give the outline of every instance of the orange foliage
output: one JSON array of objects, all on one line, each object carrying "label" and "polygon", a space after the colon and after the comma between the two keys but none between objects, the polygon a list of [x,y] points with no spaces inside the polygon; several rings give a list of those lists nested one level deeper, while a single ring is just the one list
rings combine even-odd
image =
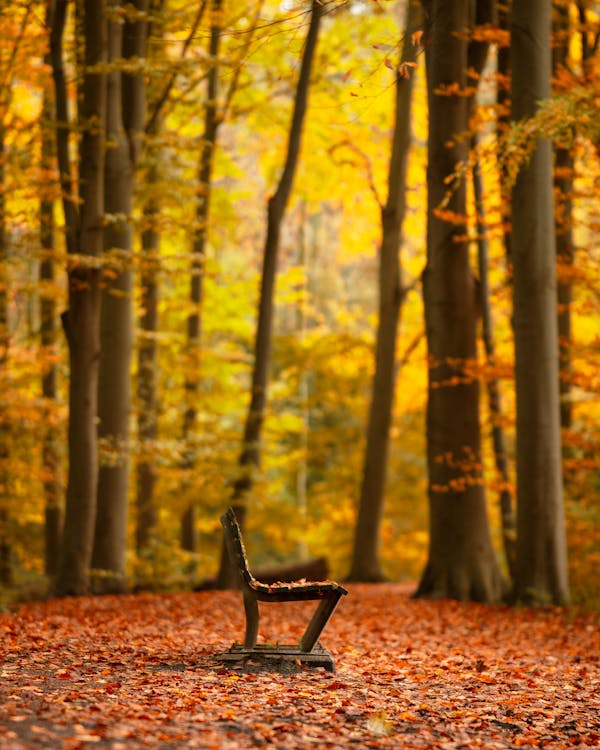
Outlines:
[{"label": "orange foliage", "polygon": [[[600,653],[596,625],[592,617],[570,616],[558,608],[541,611],[409,599],[406,585],[352,586],[339,614],[329,624],[322,639],[336,658],[337,674],[289,665],[287,670],[271,671],[258,661],[226,669],[217,659],[243,631],[243,610],[238,592],[69,599],[22,606],[18,614],[0,616],[0,743],[5,750],[101,747],[140,749],[149,747],[190,748],[314,747],[409,748],[427,749],[542,747],[552,750],[598,747],[598,697],[600,689]],[[301,633],[308,612],[304,604],[264,607],[264,629],[284,643],[295,642]]]}]

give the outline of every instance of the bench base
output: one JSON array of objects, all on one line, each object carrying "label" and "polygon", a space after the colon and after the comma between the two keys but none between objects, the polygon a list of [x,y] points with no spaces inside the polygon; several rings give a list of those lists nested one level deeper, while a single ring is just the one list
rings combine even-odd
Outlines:
[{"label": "bench base", "polygon": [[329,651],[318,642],[310,653],[301,651],[299,645],[265,644],[258,644],[251,648],[246,648],[240,644],[234,643],[227,652],[221,654],[217,657],[220,662],[238,664],[253,661],[266,666],[275,667],[279,664],[285,663],[294,664],[304,664],[310,667],[323,667],[327,672],[335,673],[335,663]]}]

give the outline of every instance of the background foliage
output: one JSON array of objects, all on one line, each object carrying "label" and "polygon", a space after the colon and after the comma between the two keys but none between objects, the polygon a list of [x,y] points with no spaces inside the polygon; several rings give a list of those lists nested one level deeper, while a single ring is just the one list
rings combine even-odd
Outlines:
[{"label": "background foliage", "polygon": [[[185,48],[197,7],[171,0],[162,24],[157,24],[145,65],[151,104],[169,76],[174,76],[162,130],[149,138],[138,181],[138,200],[133,217],[138,233],[143,229],[142,202],[154,188],[160,201],[160,325],[157,333],[160,406],[159,437],[150,454],[158,470],[159,530],[143,557],[130,550],[131,583],[159,588],[187,585],[215,574],[220,542],[218,519],[234,481],[248,391],[266,201],[278,178],[307,17],[304,3],[261,1],[256,29],[247,43],[257,3],[226,3],[221,60],[221,96],[236,75],[237,83],[222,126],[216,155],[203,307],[202,387],[198,394],[198,428],[183,445],[181,438],[191,231],[195,222],[196,166],[201,137],[207,57],[208,13]],[[252,561],[257,565],[326,554],[335,577],[347,573],[363,457],[365,424],[373,367],[380,201],[385,192],[393,98],[395,52],[402,37],[402,2],[328,2],[316,63],[299,171],[284,231],[277,289],[277,312],[271,387],[263,440],[264,461],[252,495],[247,533]],[[57,200],[55,262],[61,270],[66,263],[55,173],[41,168],[41,146],[43,93],[50,85],[50,70],[43,60],[47,42],[42,2],[14,2],[0,16],[0,111],[3,133],[1,218],[5,239],[0,260],[0,287],[7,297],[7,334],[0,371],[0,422],[5,446],[3,503],[12,550],[15,585],[23,588],[43,582],[44,512],[41,432],[52,423],[62,437],[58,480],[65,478],[67,349],[61,336],[52,348],[40,346],[40,299],[50,296],[62,310],[66,296],[63,270],[50,282],[40,283],[39,197]],[[600,320],[598,217],[598,66],[595,57],[583,71],[575,26],[570,77],[541,113],[539,126],[556,138],[564,137],[568,116],[578,125],[568,144],[574,153],[573,218],[576,263],[559,271],[574,283],[572,363],[573,424],[563,434],[566,502],[571,573],[575,599],[597,600],[600,592],[600,413],[598,365]],[[394,580],[415,580],[425,562],[427,531],[424,418],[427,374],[419,277],[424,266],[426,101],[422,65],[413,73],[417,78],[403,256],[409,291],[402,315],[397,386],[382,551],[384,570]],[[492,256],[491,274],[497,357],[494,368],[483,366],[477,374],[484,381],[499,377],[505,408],[503,418],[512,454],[514,426],[509,278],[502,245],[502,203],[494,127],[496,78],[493,59],[488,68],[477,120],[483,139],[482,159]],[[180,515],[191,501],[198,505],[199,551],[185,554],[178,545]],[[495,538],[501,549],[491,442],[486,441],[485,465]],[[52,403],[41,398],[41,376],[52,363],[57,369],[60,396]],[[506,144],[506,159],[520,159],[528,141],[516,132]],[[159,161],[160,183],[150,189],[145,176],[154,158]],[[193,470],[182,469],[182,456],[191,450],[196,460]],[[134,262],[138,279],[144,263],[137,240]],[[134,435],[130,451],[135,461],[142,457]],[[301,499],[297,482],[305,482],[306,501]],[[69,72],[71,86],[77,72],[71,60]],[[132,482],[131,534],[135,523]],[[491,417],[483,410],[487,435]]]}]

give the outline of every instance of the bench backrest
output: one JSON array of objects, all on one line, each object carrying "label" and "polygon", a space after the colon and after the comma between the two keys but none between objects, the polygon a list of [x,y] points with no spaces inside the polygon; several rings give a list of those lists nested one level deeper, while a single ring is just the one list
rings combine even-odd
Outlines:
[{"label": "bench backrest", "polygon": [[235,513],[230,506],[225,513],[221,516],[221,523],[223,527],[226,545],[231,563],[238,569],[244,585],[249,586],[256,582],[250,571],[245,548],[241,532]]}]

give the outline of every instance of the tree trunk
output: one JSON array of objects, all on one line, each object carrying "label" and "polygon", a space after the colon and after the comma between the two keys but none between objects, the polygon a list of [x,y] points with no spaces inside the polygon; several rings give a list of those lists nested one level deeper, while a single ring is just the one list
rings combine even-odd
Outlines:
[{"label": "tree trunk", "polygon": [[[8,366],[9,336],[8,305],[8,289],[6,219],[6,200],[5,171],[6,150],[5,143],[4,111],[0,111],[0,378],[5,378]],[[9,427],[9,422],[6,414],[0,414],[0,584],[9,586],[12,582],[12,549],[10,527],[10,508]]]},{"label": "tree trunk", "polygon": [[[513,189],[512,206],[512,251],[514,275],[514,298],[515,368],[517,412],[517,572],[515,594],[519,600],[564,603],[569,597],[563,505],[560,430],[557,302],[551,142],[540,138],[530,161],[521,167]],[[512,116],[517,121],[534,115],[540,101],[550,96],[551,64],[551,0],[514,0],[511,28],[512,71],[520,71],[512,80]]]},{"label": "tree trunk", "polygon": [[[510,128],[510,79],[511,75],[510,64],[510,44],[499,44],[497,54],[497,119],[496,124],[499,138]],[[500,176],[500,209],[502,220],[504,249],[508,271],[512,276],[511,245],[511,211],[510,207],[511,199],[508,176],[508,171],[505,165],[501,162],[499,166]],[[510,24],[510,12],[509,3],[500,2],[498,9],[499,28],[508,36]]]},{"label": "tree trunk", "polygon": [[[123,128],[122,106],[121,71],[112,69],[107,78],[107,142],[104,185],[106,224],[104,236],[105,267],[102,278],[100,330],[100,355],[98,393],[98,431],[100,454],[97,509],[92,566],[94,591],[105,593],[125,589],[125,554],[127,523],[127,495],[129,471],[130,359],[132,340],[131,307],[132,299],[132,271],[129,258],[132,244],[132,231],[129,221],[132,205],[133,168],[129,156],[128,140]],[[108,39],[109,61],[114,65],[122,56],[122,24],[111,19],[108,25]]]},{"label": "tree trunk", "polygon": [[62,549],[55,587],[57,595],[83,594],[88,591],[96,506],[97,477],[98,473],[96,421],[97,411],[97,382],[99,347],[99,286],[96,262],[102,251],[102,228],[104,212],[103,181],[104,162],[105,74],[92,68],[106,61],[106,27],[104,0],[86,0],[76,9],[83,14],[79,20],[83,33],[85,71],[82,77],[79,118],[81,137],[79,157],[79,194],[76,200],[71,183],[67,133],[63,125],[68,121],[66,91],[62,66],[62,41],[66,11],[66,0],[56,0],[51,35],[53,70],[56,92],[57,120],[57,150],[62,187],[68,250],[82,255],[83,259],[72,258],[68,271],[69,306],[62,316],[69,349],[70,378],[69,385],[69,419],[68,432],[69,466]]},{"label": "tree trunk", "polygon": [[[381,211],[382,238],[380,248],[379,273],[379,311],[374,374],[367,430],[367,441],[349,581],[380,581],[384,579],[379,558],[379,534],[383,510],[389,443],[389,433],[392,416],[396,375],[396,344],[400,310],[404,295],[402,284],[402,269],[399,256],[402,226],[406,209],[406,174],[411,135],[410,130],[411,103],[414,79],[412,69],[407,76],[400,66],[396,72],[396,103],[388,181],[388,199]],[[416,0],[409,0],[405,26],[404,43],[399,65],[414,61],[416,50],[412,37],[420,22],[420,12]]]},{"label": "tree trunk", "polygon": [[574,245],[572,227],[572,196],[573,184],[572,177],[574,165],[573,159],[568,149],[558,148],[556,152],[555,161],[556,174],[554,183],[558,200],[561,204],[560,217],[557,221],[556,234],[556,253],[560,271],[560,277],[558,283],[558,320],[561,428],[571,428],[573,410],[571,390],[571,379],[573,371],[571,350],[572,344],[571,305],[573,297],[573,286],[571,277],[574,261]]},{"label": "tree trunk", "polygon": [[[222,29],[222,0],[213,0],[209,53],[211,65],[208,77],[205,113],[205,124],[198,170],[198,191],[196,213],[196,229],[193,240],[190,288],[190,301],[192,310],[187,321],[187,336],[188,350],[186,360],[185,384],[186,404],[183,422],[183,440],[189,442],[193,436],[197,419],[197,407],[196,402],[200,380],[202,303],[203,299],[203,284],[210,206],[213,166],[218,130],[221,121],[217,109],[217,90],[219,74],[218,59]],[[196,547],[195,510],[192,503],[186,509],[182,517],[181,540],[182,548],[193,552]],[[189,475],[195,463],[195,449],[192,444],[188,449],[184,468]]]},{"label": "tree trunk", "polygon": [[[160,237],[157,226],[159,207],[156,198],[150,197],[143,208],[146,225],[142,233],[142,269],[140,283],[141,292],[139,326],[141,331],[138,349],[138,375],[137,379],[138,405],[138,435],[142,456],[137,466],[137,503],[136,548],[139,555],[147,548],[158,520],[158,514],[154,497],[156,470],[152,455],[158,434],[157,361],[157,349],[155,336],[158,326],[158,286],[157,277]],[[158,167],[154,163],[147,174],[148,191],[151,196],[155,195],[158,178]]]},{"label": "tree trunk", "polygon": [[[258,469],[260,462],[260,440],[265,408],[271,355],[274,293],[280,230],[292,187],[300,150],[304,118],[307,108],[311,69],[317,44],[322,8],[321,1],[313,0],[311,7],[311,17],[304,48],[290,128],[286,159],[279,183],[267,206],[267,230],[264,249],[253,367],[250,399],[244,432],[242,449],[239,460],[239,474],[234,484],[231,503],[242,528],[245,520],[247,497],[253,485],[253,472]],[[237,573],[230,564],[226,549],[223,543],[217,580],[219,588],[229,588],[235,586]]]},{"label": "tree trunk", "polygon": [[[445,597],[493,602],[501,598],[502,583],[490,537],[482,475],[479,409],[479,384],[468,368],[476,359],[476,291],[470,267],[465,223],[466,193],[464,180],[454,181],[447,196],[447,184],[458,163],[467,161],[467,142],[455,138],[468,129],[469,102],[466,97],[444,90],[457,84],[463,91],[467,82],[467,43],[463,32],[471,26],[468,1],[433,0],[427,7],[431,25],[427,55],[429,117],[427,262],[423,277],[423,286],[429,361],[427,420],[427,456],[429,479],[430,534],[428,561],[417,591],[418,596]],[[441,205],[449,214],[438,213]]]},{"label": "tree trunk", "polygon": [[[140,298],[137,384],[138,412],[137,426],[140,455],[137,465],[136,505],[137,509],[135,538],[137,555],[143,554],[152,540],[158,524],[158,510],[155,495],[157,472],[154,456],[158,434],[158,416],[159,410],[157,372],[158,350],[156,339],[158,320],[160,253],[160,211],[159,188],[161,155],[155,139],[162,127],[162,109],[167,97],[164,93],[159,98],[153,100],[145,125],[146,145],[145,152],[149,166],[145,178],[146,189],[143,204],[143,225],[141,237],[142,262],[140,272]],[[150,17],[147,29],[147,38],[160,35],[164,17],[165,0],[153,0],[149,9]],[[167,85],[167,90],[171,89],[171,80]]]},{"label": "tree trunk", "polygon": [[[556,200],[556,252],[559,272],[558,281],[558,318],[561,428],[571,428],[572,419],[571,379],[572,369],[571,344],[572,340],[571,321],[571,307],[573,292],[571,276],[574,262],[574,246],[572,224],[572,202],[574,161],[569,148],[557,147],[555,157],[555,176],[554,180]],[[558,38],[553,47],[553,73],[557,73],[568,64],[570,33],[569,7],[554,3],[555,30]],[[585,23],[585,10],[583,19]]]},{"label": "tree trunk", "polygon": [[[506,443],[502,422],[502,411],[500,385],[497,377],[493,376],[487,382],[488,399],[491,427],[491,433],[497,479],[500,486],[499,493],[500,514],[504,554],[511,581],[514,581],[516,561],[516,525],[510,481]],[[474,193],[477,230],[478,267],[479,271],[483,344],[488,365],[493,368],[496,363],[496,353],[493,333],[494,329],[491,305],[489,281],[489,243],[485,215],[485,208],[483,182],[479,161],[473,165],[473,189]]]},{"label": "tree trunk", "polygon": [[[130,374],[132,339],[132,280],[131,255],[133,234],[130,219],[132,208],[134,177],[145,113],[144,81],[141,74],[127,74],[117,69],[110,72],[107,83],[107,145],[105,167],[105,210],[107,215],[104,242],[106,268],[103,276],[100,327],[101,356],[99,369],[98,412],[99,421],[98,430],[102,459],[99,472],[97,512],[93,560],[95,591],[118,592],[126,589],[125,568],[127,529],[129,471],[129,425],[131,413],[131,391]],[[120,59],[142,59],[145,50],[146,20],[144,14],[139,21],[108,21],[109,59],[116,65]],[[134,4],[137,13],[146,14],[148,1],[137,0]]]},{"label": "tree trunk", "polygon": [[[41,388],[45,406],[42,453],[42,468],[45,503],[45,573],[49,576],[55,575],[58,568],[62,514],[61,509],[58,438],[56,428],[51,417],[51,412],[56,403],[57,393],[57,368],[52,358],[55,352],[56,342],[56,304],[52,287],[55,278],[54,259],[54,203],[52,195],[43,194],[40,203],[40,241],[42,253],[39,269],[39,276],[42,287],[40,306],[40,334],[42,350],[48,358],[41,380]],[[53,122],[55,117],[51,93],[45,89],[42,116],[42,145],[41,160],[42,170],[49,173],[54,167],[55,157],[52,134],[46,123]],[[46,64],[52,64],[49,53],[46,57]],[[44,285],[48,285],[51,289],[46,289]]]}]

